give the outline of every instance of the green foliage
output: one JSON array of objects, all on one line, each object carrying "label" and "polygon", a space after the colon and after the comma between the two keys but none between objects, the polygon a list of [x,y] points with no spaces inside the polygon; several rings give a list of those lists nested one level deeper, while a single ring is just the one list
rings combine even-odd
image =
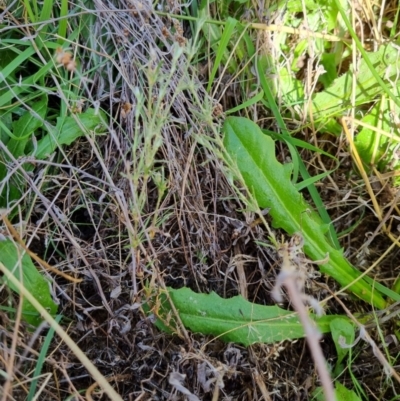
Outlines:
[{"label": "green foliage", "polygon": [[[330,322],[330,327],[335,346],[338,354],[338,358],[335,369],[334,376],[338,376],[343,370],[342,362],[349,352],[354,342],[355,332],[355,326],[347,319],[343,319],[342,317],[338,317]],[[335,393],[337,401],[361,401],[360,399],[354,391],[348,389],[336,380],[335,383]],[[313,400],[320,401],[324,401],[325,399],[322,388],[318,387],[313,394]]]},{"label": "green foliage", "polygon": [[107,120],[104,113],[97,112],[93,109],[88,109],[83,113],[67,117],[61,117],[57,119],[57,126],[53,129],[37,143],[37,148],[31,152],[34,157],[38,159],[42,159],[48,156],[56,150],[60,145],[69,145],[81,136],[83,136],[87,131],[95,134],[104,133],[106,127],[104,123]]},{"label": "green foliage", "polygon": [[[313,98],[312,105],[312,112],[315,121],[324,121],[331,116],[339,116],[351,107],[351,96],[353,89],[353,80],[356,75],[357,82],[355,94],[355,105],[359,106],[370,102],[379,95],[383,95],[384,91],[380,84],[376,79],[365,59],[361,59],[355,74],[353,65],[345,74],[334,80],[332,84],[323,91],[319,92]],[[396,78],[397,72],[396,64],[398,57],[398,52],[393,45],[389,44],[382,47],[376,52],[369,52],[367,55],[376,72],[379,76],[389,80]]]},{"label": "green foliage", "polygon": [[304,239],[304,248],[306,255],[315,261],[324,260],[328,254],[330,260],[320,265],[321,272],[328,274],[336,280],[343,286],[348,286],[351,291],[362,299],[381,309],[385,307],[386,303],[380,294],[373,290],[371,286],[361,277],[359,272],[347,261],[342,252],[334,248],[326,236],[326,229],[319,217],[306,202],[290,180],[292,166],[279,163],[276,158],[274,141],[262,133],[256,124],[246,118],[228,117],[225,122],[223,129],[224,133],[224,144],[231,159],[236,163],[241,175],[249,190],[254,196],[260,208],[268,208],[274,227],[282,228],[290,235],[300,232]]},{"label": "green foliage", "polygon": [[[394,116],[398,116],[400,112],[400,108],[391,102],[384,98],[373,106],[369,112],[360,120],[365,124],[369,124],[362,128],[355,139],[355,143],[358,153],[365,164],[368,171],[371,166],[376,166],[380,172],[399,170],[400,165],[397,154],[400,140],[397,127],[394,127],[393,120]],[[394,180],[394,184],[398,185],[400,181],[397,176]],[[379,127],[380,131],[374,128]]]},{"label": "green foliage", "polygon": [[[45,160],[56,151],[62,152],[62,146],[69,145],[80,136],[104,132],[105,114],[92,108],[83,109],[82,78],[75,57],[66,47],[62,48],[65,41],[70,46],[76,41],[80,29],[70,32],[67,23],[67,17],[69,10],[68,1],[62,0],[57,4],[52,0],[36,1],[28,1],[14,2],[9,9],[16,21],[20,20],[31,27],[28,31],[20,28],[17,23],[14,29],[4,29],[1,37],[2,45],[0,52],[0,158],[0,208],[6,209],[10,220],[17,217],[17,204],[20,212],[31,207],[27,183],[27,174],[42,166],[35,161]],[[0,260],[38,300],[47,309],[54,314],[57,308],[52,300],[48,283],[36,269],[30,257],[9,240],[0,242]],[[23,300],[23,318],[33,325],[37,325],[42,321],[31,304]],[[17,293],[19,289],[11,285],[6,279],[2,281]],[[71,63],[63,61],[64,54]]]},{"label": "green foliage", "polygon": [[[11,240],[5,239],[0,242],[0,261],[24,286],[37,300],[38,302],[52,314],[56,314],[57,306],[52,299],[50,289],[50,284],[38,271],[34,265],[29,255],[15,243]],[[22,315],[27,322],[37,327],[42,320],[31,303],[24,299]],[[6,284],[15,292],[19,294],[19,289],[5,278],[0,278],[1,282]]]},{"label": "green foliage", "polygon": [[[361,401],[361,400],[353,390],[348,389],[339,382],[335,382],[335,392],[336,400],[339,401]],[[322,388],[318,387],[313,394],[313,400],[318,401],[325,401],[325,399]]]},{"label": "green foliage", "polygon": [[336,365],[335,372],[339,371],[341,366],[340,366],[342,362],[349,352],[350,348],[341,346],[344,344],[350,346],[354,343],[355,333],[354,325],[353,325],[346,319],[337,318],[333,320],[330,325],[333,340],[337,351],[338,357]]},{"label": "green foliage", "polygon": [[[257,71],[259,76],[260,82],[266,96],[266,100],[263,102],[267,107],[271,109],[273,114],[277,121],[277,124],[282,134],[278,136],[287,144],[292,157],[294,169],[293,174],[293,182],[297,182],[297,176],[299,171],[304,181],[309,181],[311,178],[301,157],[297,148],[305,147],[297,142],[296,144],[293,137],[289,134],[282,116],[266,78],[261,72],[265,69],[267,61],[267,57],[259,57],[257,64]],[[313,184],[309,184],[307,188],[316,206],[318,212],[322,220],[329,228],[329,235],[332,240],[333,245],[336,249],[340,249],[340,245],[334,228],[329,215],[316,188]]]},{"label": "green foliage", "polygon": [[[150,296],[145,307],[147,313],[153,312],[157,316],[156,324],[158,328],[169,333],[176,333],[179,327],[169,299],[179,314],[179,318],[185,327],[196,333],[209,334],[217,337],[226,342],[233,342],[248,345],[256,343],[271,343],[291,339],[301,338],[305,335],[303,327],[298,318],[296,313],[282,309],[277,306],[266,306],[250,303],[239,295],[229,299],[223,299],[213,292],[209,294],[198,294],[187,288],[176,290],[168,287],[168,296],[164,293]],[[312,314],[311,316],[322,333],[330,332],[330,322],[336,318],[335,316],[325,316],[318,318]]]},{"label": "green foliage", "polygon": [[[33,375],[33,379],[31,382],[28,396],[26,400],[33,400],[35,396],[36,389],[42,369],[47,357],[47,353],[54,337],[55,331],[54,327],[52,325],[48,331],[42,346],[41,347],[40,352],[35,368]],[[58,324],[61,320],[61,315],[56,315],[55,320]]]}]

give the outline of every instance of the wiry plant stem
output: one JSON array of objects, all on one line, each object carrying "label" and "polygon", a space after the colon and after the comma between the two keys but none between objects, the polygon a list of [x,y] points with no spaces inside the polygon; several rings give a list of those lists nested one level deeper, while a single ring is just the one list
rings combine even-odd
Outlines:
[{"label": "wiry plant stem", "polygon": [[283,300],[279,289],[284,285],[286,288],[290,299],[297,313],[305,331],[307,341],[318,372],[325,395],[326,401],[336,401],[335,393],[334,389],[322,350],[319,343],[321,335],[314,323],[310,319],[304,301],[317,305],[317,301],[310,297],[304,294],[304,284],[307,277],[306,262],[302,255],[301,249],[302,245],[302,238],[298,236],[294,236],[289,244],[284,243],[278,251],[282,259],[281,271],[277,278],[275,286],[272,292],[273,297],[279,302]]},{"label": "wiry plant stem", "polygon": [[304,328],[307,342],[316,366],[325,395],[327,401],[336,401],[335,393],[334,389],[322,350],[319,343],[321,337],[320,333],[309,317],[305,306],[296,284],[295,279],[292,275],[287,275],[282,284],[286,287],[290,299],[295,309]]}]

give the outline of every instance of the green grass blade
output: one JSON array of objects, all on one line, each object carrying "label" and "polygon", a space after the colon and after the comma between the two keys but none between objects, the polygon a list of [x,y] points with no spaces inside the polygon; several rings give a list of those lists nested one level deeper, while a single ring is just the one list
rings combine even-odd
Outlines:
[{"label": "green grass blade", "polygon": [[263,98],[264,94],[265,93],[261,90],[258,94],[251,98],[246,101],[238,106],[227,111],[226,112],[225,114],[228,115],[232,114],[239,111],[243,109],[251,106],[254,104],[258,103]]},{"label": "green grass blade", "polygon": [[264,129],[262,129],[262,132],[276,140],[278,140],[287,144],[291,144],[293,147],[306,149],[316,153],[319,153],[336,161],[337,161],[337,158],[331,154],[307,142],[291,136],[284,133],[280,134],[275,132]]},{"label": "green grass blade", "polygon": [[65,41],[65,40],[67,33],[67,25],[68,19],[67,21],[68,9],[68,0],[61,0],[60,15],[61,18],[59,22],[58,33],[59,37],[58,42],[61,46]]},{"label": "green grass blade", "polygon": [[[0,107],[4,106],[9,102],[16,96],[21,95],[19,94],[27,92],[29,93],[31,85],[36,84],[37,81],[45,76],[54,65],[55,64],[51,61],[40,69],[36,74],[30,76],[26,79],[22,80],[21,85],[15,86],[13,87],[13,91],[8,90],[8,91],[0,96]],[[35,94],[32,96],[35,97],[39,95]],[[27,98],[22,100],[27,101]]]},{"label": "green grass blade", "polygon": [[[43,3],[43,5],[41,9],[41,13],[39,19],[40,22],[45,22],[49,20],[51,16],[52,10],[54,4],[53,0],[44,0]],[[45,25],[48,26],[48,24]],[[43,30],[40,31],[43,32]]]},{"label": "green grass blade", "polygon": [[[26,11],[28,15],[28,19],[33,23],[37,22],[38,18],[38,11],[37,2],[36,0],[30,1],[32,0],[24,0],[23,4],[24,4]],[[32,10],[31,4],[32,2],[33,7],[35,11]]]},{"label": "green grass blade", "polygon": [[31,47],[26,48],[23,52],[13,59],[14,60],[7,65],[7,66],[2,69],[0,79],[0,83],[3,81],[11,74],[17,69],[28,59],[34,54],[35,54],[35,50]]},{"label": "green grass blade", "polygon": [[210,75],[208,84],[207,88],[207,92],[210,92],[216,73],[221,64],[222,59],[223,60],[225,52],[227,51],[228,45],[232,37],[232,34],[238,21],[235,19],[229,17],[227,21],[221,38],[219,44],[217,52],[215,61]]},{"label": "green grass blade", "polygon": [[[40,351],[33,375],[34,379],[31,382],[29,391],[27,401],[33,400],[35,393],[38,381],[38,377],[40,376],[47,354],[48,350],[55,333],[54,327],[50,327],[44,341]],[[61,315],[57,315],[54,320],[59,323],[62,317]]]},{"label": "green grass blade", "polygon": [[325,172],[311,177],[298,183],[294,184],[295,188],[299,191],[309,186],[314,184],[314,183],[319,181],[323,179],[327,176],[334,172],[336,170],[330,170]]},{"label": "green grass blade", "polygon": [[376,288],[376,290],[380,292],[390,298],[394,301],[400,301],[400,294],[384,286],[375,280],[367,276],[365,276],[365,280],[372,286]]}]

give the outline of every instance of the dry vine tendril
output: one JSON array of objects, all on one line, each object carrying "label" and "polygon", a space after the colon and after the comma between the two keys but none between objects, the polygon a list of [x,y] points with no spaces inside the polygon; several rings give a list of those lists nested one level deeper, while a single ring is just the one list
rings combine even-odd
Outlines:
[{"label": "dry vine tendril", "polygon": [[[281,266],[281,271],[278,276],[276,283],[272,291],[273,297],[279,302],[283,301],[282,295],[280,291],[281,287],[285,286],[294,308],[298,314],[305,331],[308,344],[317,368],[327,401],[332,401],[336,400],[333,386],[319,342],[321,338],[321,334],[309,316],[304,303],[310,304],[318,314],[322,314],[323,310],[316,299],[304,293],[305,283],[308,277],[307,267],[309,262],[305,257],[302,251],[303,239],[300,234],[296,234],[291,239],[289,243],[285,242],[277,249],[282,261]],[[326,263],[325,259],[317,263]]]}]

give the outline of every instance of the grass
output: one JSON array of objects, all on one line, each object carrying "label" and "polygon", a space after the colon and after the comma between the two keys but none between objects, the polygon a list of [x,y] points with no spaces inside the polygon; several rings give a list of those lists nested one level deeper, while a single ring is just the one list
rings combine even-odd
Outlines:
[{"label": "grass", "polygon": [[[312,269],[302,275],[303,299],[321,304],[327,314],[350,320],[359,340],[335,368],[340,340],[336,326],[334,338],[326,334],[321,345],[340,398],[399,400],[399,385],[396,375],[399,336],[396,309],[399,296],[396,257],[399,238],[396,230],[398,171],[398,98],[396,37],[399,7],[388,3],[382,10],[367,2],[356,8],[349,2],[308,2],[194,1],[188,7],[177,1],[151,5],[144,2],[45,2],[18,1],[0,6],[3,17],[0,23],[0,196],[4,252],[0,256],[2,274],[0,372],[3,388],[2,399],[132,399],[182,397],[193,399],[312,399],[320,384],[312,358],[303,340],[241,346],[241,342],[226,344],[212,336],[192,332],[180,315],[184,307],[170,303],[166,312],[160,300],[171,300],[167,289],[187,287],[199,294],[213,291],[227,300],[239,294],[252,304],[273,305],[272,288],[282,282],[279,244],[288,246],[294,238],[271,224],[275,211],[259,202],[233,165],[228,164],[221,129],[227,116],[241,116],[253,121],[274,144],[277,164],[292,163],[291,183],[327,226],[330,244],[367,277],[365,282],[385,299],[383,311],[357,299],[296,254],[294,272],[297,279],[301,268]],[[162,309],[165,322],[175,321],[176,336],[161,332],[154,323]],[[56,301],[57,318],[51,304],[35,305],[42,294]],[[285,298],[280,307],[292,311],[292,305]],[[151,300],[151,314],[143,312],[143,305]],[[306,217],[300,219],[300,227],[306,230]],[[51,328],[39,322],[44,318]]]}]

